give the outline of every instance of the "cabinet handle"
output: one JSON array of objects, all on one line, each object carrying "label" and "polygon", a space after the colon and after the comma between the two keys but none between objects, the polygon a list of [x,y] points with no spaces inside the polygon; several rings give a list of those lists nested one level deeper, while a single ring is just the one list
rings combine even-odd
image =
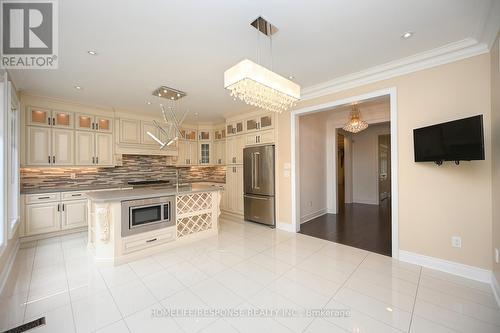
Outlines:
[{"label": "cabinet handle", "polygon": [[153,239],[146,240],[146,243],[148,243],[152,242],[157,241],[157,238],[153,238]]},{"label": "cabinet handle", "polygon": [[72,194],[72,197],[76,197],[81,196],[81,194]]},{"label": "cabinet handle", "polygon": [[52,162],[54,165],[56,160],[55,159],[55,154],[52,158]]},{"label": "cabinet handle", "polygon": [[95,164],[95,157],[92,158],[92,163]]},{"label": "cabinet handle", "polygon": [[48,196],[44,196],[46,197],[38,197],[39,200],[46,199],[50,199],[50,197]]},{"label": "cabinet handle", "polygon": [[94,129],[99,130],[99,123],[95,123],[95,127],[97,127]]},{"label": "cabinet handle", "polygon": [[65,204],[62,204],[62,210],[64,213],[65,209]]},{"label": "cabinet handle", "polygon": [[48,163],[51,164],[51,156],[48,156]]},{"label": "cabinet handle", "polygon": [[51,119],[52,118],[48,117],[48,125],[51,125]]},{"label": "cabinet handle", "polygon": [[60,212],[60,204],[58,204],[57,209],[58,212]]},{"label": "cabinet handle", "polygon": [[96,157],[95,160],[95,164],[98,164],[98,157]]},{"label": "cabinet handle", "polygon": [[54,125],[56,125],[55,120],[55,118],[52,118],[52,125],[56,126]]}]

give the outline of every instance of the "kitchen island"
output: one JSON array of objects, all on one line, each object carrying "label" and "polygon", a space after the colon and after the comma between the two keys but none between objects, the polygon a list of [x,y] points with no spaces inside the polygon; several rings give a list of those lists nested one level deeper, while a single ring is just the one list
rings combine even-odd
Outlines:
[{"label": "kitchen island", "polygon": [[[198,185],[194,184],[190,186],[158,188],[141,188],[124,190],[95,192],[87,193],[89,224],[88,232],[89,246],[94,250],[96,262],[107,262],[119,264],[194,241],[209,237],[217,234],[220,209],[221,190],[218,186]],[[133,208],[137,210],[136,216],[131,213]],[[158,214],[157,222],[153,214]],[[134,206],[129,203],[142,203]]]}]

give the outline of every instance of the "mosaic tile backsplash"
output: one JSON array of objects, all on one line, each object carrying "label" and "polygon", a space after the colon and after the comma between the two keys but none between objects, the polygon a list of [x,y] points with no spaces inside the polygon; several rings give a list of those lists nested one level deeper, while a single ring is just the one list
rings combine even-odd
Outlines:
[{"label": "mosaic tile backsplash", "polygon": [[[207,167],[176,167],[166,166],[166,156],[123,155],[123,165],[119,166],[106,168],[86,167],[79,168],[71,167],[65,168],[61,167],[57,168],[21,168],[21,191],[27,191],[34,189],[74,188],[92,186],[100,187],[111,186],[121,186],[126,185],[128,181],[151,180],[171,180],[175,183],[176,169],[179,170],[179,174],[180,182],[194,182],[198,181],[213,182],[225,182],[225,167],[221,166]],[[75,179],[71,179],[71,172],[76,174]]]}]

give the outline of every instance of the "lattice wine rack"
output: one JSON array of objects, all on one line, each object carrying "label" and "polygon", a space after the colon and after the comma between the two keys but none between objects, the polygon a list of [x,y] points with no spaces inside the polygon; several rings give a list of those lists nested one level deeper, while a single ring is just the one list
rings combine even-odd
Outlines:
[{"label": "lattice wine rack", "polygon": [[213,225],[213,218],[214,214],[213,209],[213,194],[217,192],[202,192],[200,193],[195,193],[177,196],[177,208],[176,212],[177,218],[177,236],[178,238],[202,231],[211,229]]}]

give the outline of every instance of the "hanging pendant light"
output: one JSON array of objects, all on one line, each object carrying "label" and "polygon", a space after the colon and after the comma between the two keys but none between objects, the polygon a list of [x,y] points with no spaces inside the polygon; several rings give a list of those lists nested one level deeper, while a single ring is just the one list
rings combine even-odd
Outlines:
[{"label": "hanging pendant light", "polygon": [[355,106],[357,105],[353,105],[350,114],[350,119],[343,128],[346,131],[353,133],[358,133],[368,128],[368,123],[362,120],[360,114],[359,109]]},{"label": "hanging pendant light", "polygon": [[[300,86],[294,82],[285,78],[266,68],[247,59],[245,59],[224,72],[224,87],[230,91],[233,98],[237,98],[249,105],[279,113],[288,109],[295,105],[300,98]],[[257,34],[262,33],[270,38],[271,49],[272,54],[272,44],[271,35],[277,31],[277,28],[261,17],[260,17],[250,24],[258,30]]]}]

